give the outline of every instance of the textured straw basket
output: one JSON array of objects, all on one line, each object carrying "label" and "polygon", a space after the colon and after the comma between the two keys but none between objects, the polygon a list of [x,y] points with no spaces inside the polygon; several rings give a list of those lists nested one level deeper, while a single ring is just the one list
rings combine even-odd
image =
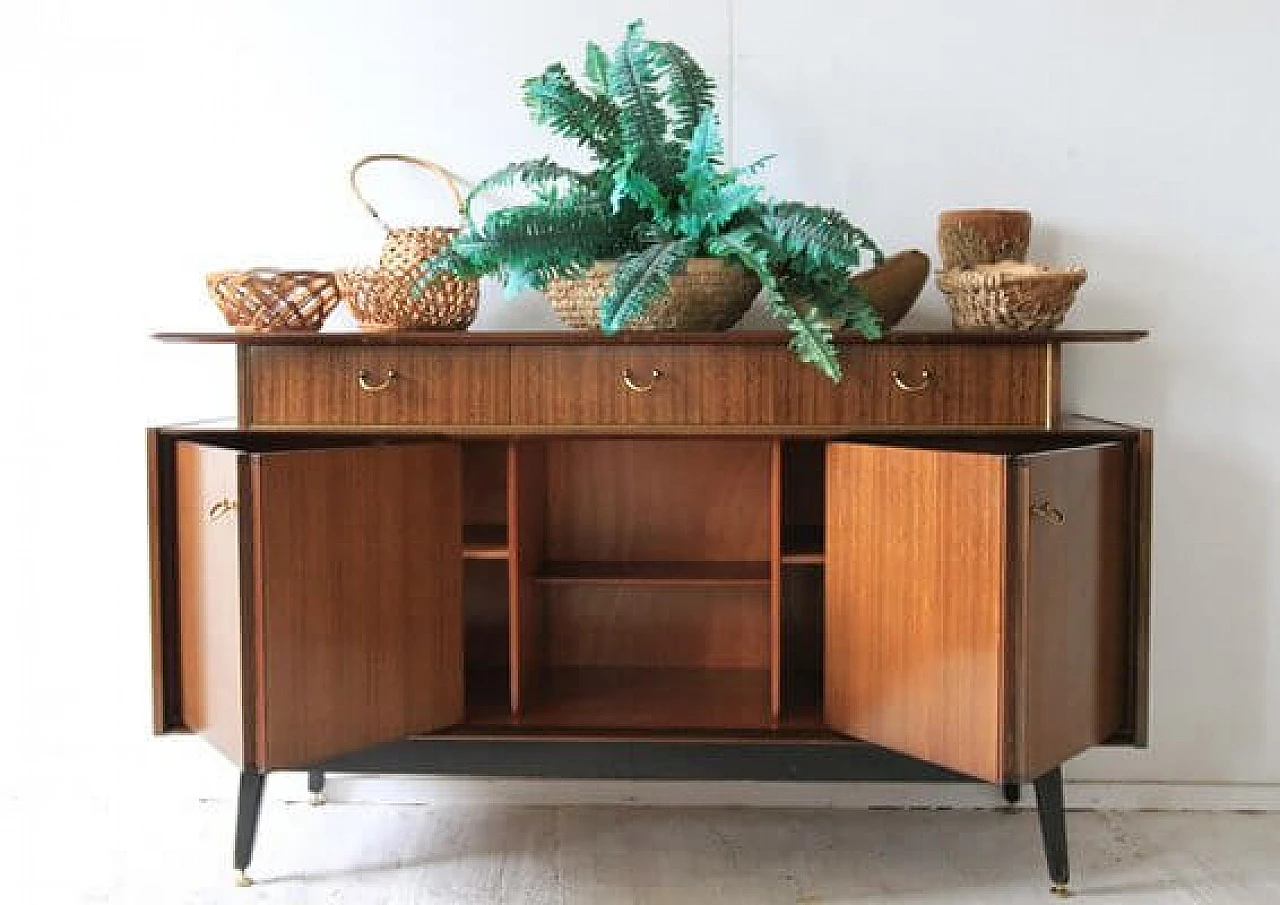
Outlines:
[{"label": "textured straw basket", "polygon": [[1024,262],[1028,249],[1032,219],[1028,212],[1020,210],[980,209],[966,209],[942,212],[939,216],[937,238],[943,269],[948,270],[1004,261]]},{"label": "textured straw basket", "polygon": [[951,306],[954,326],[958,328],[989,328],[1015,330],[1043,329],[1059,326],[1073,303],[1078,289],[1086,280],[1087,272],[1080,266],[1057,271],[1040,265],[1005,262],[1000,264],[978,265],[970,270],[948,270],[940,273],[936,282]]},{"label": "textured straw basket", "polygon": [[[715,258],[695,258],[688,262],[684,271],[671,279],[670,292],[654,301],[648,310],[627,325],[627,329],[689,331],[716,331],[728,329],[738,322],[750,307],[761,287],[757,278],[738,267]],[[599,301],[611,289],[615,262],[600,262],[591,267],[582,277],[571,280],[554,280],[547,287],[546,294],[561,321],[568,326],[583,329],[601,329]]]},{"label": "textured straw basket", "polygon": [[206,274],[206,283],[213,300],[232,328],[241,331],[317,331],[339,303],[339,291],[333,274],[328,272],[279,270],[270,268],[258,268],[245,271],[223,271]]},{"label": "textured straw basket", "polygon": [[364,166],[375,161],[397,161],[411,164],[434,174],[444,182],[460,214],[464,206],[459,177],[431,161],[401,154],[374,154],[362,158],[353,165],[349,178],[352,190],[365,209],[386,231],[378,268],[356,268],[337,272],[337,278],[342,297],[362,328],[376,330],[415,329],[466,329],[475,318],[479,296],[478,281],[442,275],[415,293],[421,264],[443,249],[459,231],[455,226],[392,227],[387,224],[361,191],[357,176]]}]

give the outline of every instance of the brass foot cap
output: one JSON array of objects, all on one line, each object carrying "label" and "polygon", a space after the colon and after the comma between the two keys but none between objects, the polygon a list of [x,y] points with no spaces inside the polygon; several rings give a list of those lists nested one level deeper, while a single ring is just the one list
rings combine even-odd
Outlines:
[{"label": "brass foot cap", "polygon": [[243,888],[252,886],[253,882],[252,878],[248,876],[245,870],[235,870],[235,886]]},{"label": "brass foot cap", "polygon": [[1061,898],[1065,898],[1071,895],[1069,885],[1065,883],[1055,883],[1051,885],[1051,893],[1056,896]]},{"label": "brass foot cap", "polygon": [[320,806],[327,803],[327,798],[324,792],[311,792],[309,795],[309,804],[313,806]]}]

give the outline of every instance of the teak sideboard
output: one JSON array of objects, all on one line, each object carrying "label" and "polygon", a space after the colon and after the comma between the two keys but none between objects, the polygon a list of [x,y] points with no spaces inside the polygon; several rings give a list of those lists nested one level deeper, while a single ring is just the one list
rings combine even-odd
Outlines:
[{"label": "teak sideboard", "polygon": [[1138,341],[1142,331],[899,332],[876,344],[842,340],[845,380],[835,385],[791,356],[781,332],[710,334],[473,333],[160,334],[162,341],[234,344],[238,366],[237,418],[149,431],[155,730],[199,732],[242,769],[233,866],[244,883],[267,772],[305,770],[316,802],[328,771],[604,778],[985,780],[1015,801],[1022,783],[1034,783],[1053,889],[1066,891],[1068,868],[1060,764],[1091,746],[1146,744],[1150,431],[1060,411],[1061,352],[1065,343]]}]

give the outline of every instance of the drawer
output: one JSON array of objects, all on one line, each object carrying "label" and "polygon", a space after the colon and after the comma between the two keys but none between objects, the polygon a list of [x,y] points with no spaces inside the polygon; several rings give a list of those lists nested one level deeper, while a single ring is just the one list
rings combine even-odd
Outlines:
[{"label": "drawer", "polygon": [[887,345],[851,345],[840,349],[845,378],[835,385],[810,366],[800,364],[786,351],[774,350],[772,357],[774,422],[782,426],[967,427],[1047,426],[1056,402],[1049,348],[1038,344],[1023,346],[917,346]]},{"label": "drawer", "polygon": [[258,426],[365,425],[484,426],[509,424],[509,351],[504,347],[437,347],[297,348],[268,346],[251,349],[243,393],[248,424]]},{"label": "drawer", "polygon": [[771,376],[758,351],[725,346],[637,344],[633,346],[575,346],[512,348],[511,366],[512,424],[519,426],[673,426],[692,425],[723,426],[767,425],[773,422]]}]

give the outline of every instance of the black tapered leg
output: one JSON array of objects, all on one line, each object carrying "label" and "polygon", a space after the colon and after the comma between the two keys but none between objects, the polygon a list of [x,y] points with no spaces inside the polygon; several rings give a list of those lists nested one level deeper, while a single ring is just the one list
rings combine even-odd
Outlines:
[{"label": "black tapered leg", "polygon": [[1067,895],[1069,886],[1069,862],[1063,796],[1061,767],[1057,767],[1039,778],[1034,782],[1045,854],[1054,894]]},{"label": "black tapered leg", "polygon": [[1017,783],[1005,783],[1002,787],[1002,791],[1003,797],[1007,804],[1012,805],[1019,803],[1021,799],[1021,786]]},{"label": "black tapered leg", "polygon": [[307,784],[309,795],[309,800],[312,805],[323,805],[326,801],[324,792],[325,784],[325,773],[321,770],[309,770]]},{"label": "black tapered leg", "polygon": [[233,860],[237,885],[246,886],[252,884],[246,873],[252,856],[266,778],[266,774],[252,769],[244,769],[240,777]]}]

